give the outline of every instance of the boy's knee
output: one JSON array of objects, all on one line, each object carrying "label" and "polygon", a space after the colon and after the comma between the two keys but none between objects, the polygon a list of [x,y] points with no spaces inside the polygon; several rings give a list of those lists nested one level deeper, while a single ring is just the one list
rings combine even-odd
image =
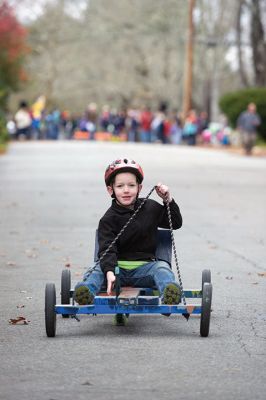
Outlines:
[{"label": "boy's knee", "polygon": [[171,268],[169,264],[167,263],[169,262],[163,261],[158,261],[157,264],[157,268],[160,269],[166,269],[171,271]]}]

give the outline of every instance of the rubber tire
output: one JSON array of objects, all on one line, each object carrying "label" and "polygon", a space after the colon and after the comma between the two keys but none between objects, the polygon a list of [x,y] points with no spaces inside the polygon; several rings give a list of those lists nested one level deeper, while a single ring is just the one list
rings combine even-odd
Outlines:
[{"label": "rubber tire", "polygon": [[[61,304],[70,304],[70,299],[71,281],[71,273],[69,269],[64,269],[63,271],[62,269],[61,280]],[[66,315],[62,314],[62,317],[65,318],[69,318],[69,315]]]},{"label": "rubber tire", "polygon": [[124,326],[126,325],[126,321],[127,319],[126,315],[122,314],[115,314],[115,325],[118,326]]},{"label": "rubber tire", "polygon": [[203,287],[204,283],[211,283],[211,271],[208,269],[204,269],[202,272],[202,289],[203,291]]},{"label": "rubber tire", "polygon": [[211,313],[212,293],[212,285],[211,283],[207,283],[205,282],[203,286],[202,299],[202,306],[200,324],[200,335],[203,337],[207,337],[209,334],[210,321]]},{"label": "rubber tire", "polygon": [[47,283],[45,289],[45,321],[46,333],[48,337],[55,337],[56,331],[56,315],[55,311],[56,299],[56,292],[55,285],[52,283]]}]

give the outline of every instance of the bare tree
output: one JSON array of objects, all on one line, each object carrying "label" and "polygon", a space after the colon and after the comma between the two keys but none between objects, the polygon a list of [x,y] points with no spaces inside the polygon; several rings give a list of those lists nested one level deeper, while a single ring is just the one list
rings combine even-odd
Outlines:
[{"label": "bare tree", "polygon": [[236,15],[236,41],[238,54],[238,58],[239,72],[242,86],[247,87],[249,86],[249,82],[247,74],[245,68],[243,60],[242,36],[242,29],[241,18],[243,13],[243,9],[245,4],[245,0],[238,0],[238,5]]},{"label": "bare tree", "polygon": [[265,34],[262,22],[261,9],[261,0],[252,0],[250,5],[251,15],[251,40],[253,59],[253,64],[255,76],[255,84],[258,86],[266,86],[266,41]]}]

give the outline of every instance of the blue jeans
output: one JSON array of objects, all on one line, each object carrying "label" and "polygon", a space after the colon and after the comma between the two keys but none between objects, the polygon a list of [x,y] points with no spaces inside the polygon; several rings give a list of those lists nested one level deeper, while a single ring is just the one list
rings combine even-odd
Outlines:
[{"label": "blue jeans", "polygon": [[[156,286],[160,293],[162,295],[166,286],[171,283],[172,283],[178,286],[175,279],[175,275],[170,268],[168,263],[164,261],[152,261],[140,267],[136,268],[132,270],[128,270],[120,268],[120,280],[121,286],[127,286],[140,287],[147,288]],[[83,277],[83,281],[78,283],[76,286],[76,289],[81,286],[87,286],[91,292],[96,296],[101,289],[104,282],[104,275],[102,271],[99,263],[96,263],[94,267],[87,270]]]}]

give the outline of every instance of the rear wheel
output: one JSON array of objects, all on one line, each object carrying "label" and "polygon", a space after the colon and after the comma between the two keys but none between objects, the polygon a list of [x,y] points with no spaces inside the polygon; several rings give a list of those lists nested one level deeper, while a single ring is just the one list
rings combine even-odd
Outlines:
[{"label": "rear wheel", "polygon": [[54,337],[56,333],[56,315],[55,311],[56,299],[56,292],[55,285],[52,283],[47,283],[45,289],[45,322],[46,332],[48,337]]},{"label": "rear wheel", "polygon": [[[70,299],[71,281],[71,273],[69,269],[65,269],[62,271],[61,280],[61,304],[70,304]],[[69,318],[69,315],[66,315],[62,314],[62,317],[65,318]]]},{"label": "rear wheel", "polygon": [[210,321],[211,313],[212,292],[212,284],[210,283],[204,283],[203,287],[202,296],[202,306],[200,324],[200,335],[203,337],[207,337],[209,334]]},{"label": "rear wheel", "polygon": [[211,271],[208,269],[204,269],[202,272],[202,289],[203,291],[203,287],[204,283],[211,283]]}]

